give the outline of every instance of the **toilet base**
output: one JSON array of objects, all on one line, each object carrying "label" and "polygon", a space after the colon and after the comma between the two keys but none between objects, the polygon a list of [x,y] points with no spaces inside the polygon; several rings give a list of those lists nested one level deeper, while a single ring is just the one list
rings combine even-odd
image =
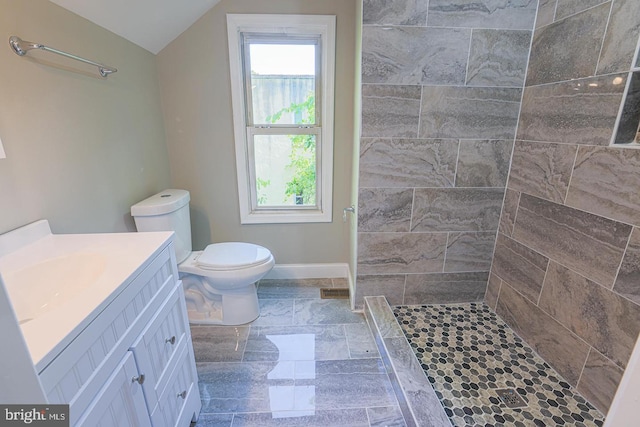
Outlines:
[{"label": "toilet base", "polygon": [[205,279],[199,276],[186,274],[182,277],[189,323],[196,325],[240,325],[248,323],[258,318],[260,313],[256,287],[254,283],[237,289],[228,289],[222,290],[212,288],[206,284]]}]

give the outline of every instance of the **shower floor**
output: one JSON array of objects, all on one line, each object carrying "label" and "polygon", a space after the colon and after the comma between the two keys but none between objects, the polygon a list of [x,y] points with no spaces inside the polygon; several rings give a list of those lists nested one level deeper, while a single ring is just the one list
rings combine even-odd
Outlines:
[{"label": "shower floor", "polygon": [[[450,305],[397,306],[392,308],[395,316],[443,406],[453,426],[559,426],[603,426],[604,417],[526,344],[486,305],[479,303]],[[497,391],[502,389],[513,389],[522,397],[527,406],[518,408],[509,408],[499,397]]]}]

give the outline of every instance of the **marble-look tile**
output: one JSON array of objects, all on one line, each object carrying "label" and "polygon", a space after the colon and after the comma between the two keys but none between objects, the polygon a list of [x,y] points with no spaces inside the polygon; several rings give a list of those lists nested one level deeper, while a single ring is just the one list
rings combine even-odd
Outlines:
[{"label": "marble-look tile", "polygon": [[513,237],[530,248],[574,270],[607,287],[612,287],[615,276],[631,231],[630,226],[568,207],[549,202],[526,194],[522,194],[518,211],[518,217],[514,228]]},{"label": "marble-look tile", "polygon": [[591,403],[602,412],[606,414],[608,411],[618,386],[622,378],[623,370],[608,359],[592,348],[584,368],[578,387],[578,391]]},{"label": "marble-look tile", "polygon": [[356,286],[355,309],[363,309],[364,298],[369,296],[373,297],[380,296],[386,297],[390,304],[395,305],[402,304],[404,292],[405,275],[364,275],[358,274],[356,281]]},{"label": "marble-look tile", "polygon": [[359,323],[357,324],[347,324],[343,326],[345,330],[349,352],[350,359],[378,358],[380,357],[369,326],[365,323]]},{"label": "marble-look tile", "polygon": [[489,271],[491,264],[496,235],[495,231],[493,232],[455,232],[449,233],[447,244],[447,249],[445,259],[444,272],[451,272]]},{"label": "marble-look tile", "polygon": [[475,189],[454,188],[450,189],[415,189],[414,204],[412,219],[412,231],[493,231],[497,229],[504,193],[504,189]]},{"label": "marble-look tile", "polygon": [[433,274],[415,274],[407,275],[405,290],[404,300],[403,304],[412,305],[421,304],[442,304],[468,302],[477,302],[482,301],[486,292],[488,272],[480,272],[478,273],[455,273]]},{"label": "marble-look tile", "polygon": [[640,16],[640,2],[633,0],[614,0],[608,26],[599,60],[597,74],[603,74],[628,71],[633,59],[636,47],[636,43],[640,34],[640,23],[637,17]]},{"label": "marble-look tile", "polygon": [[370,427],[405,427],[406,425],[402,413],[398,407],[392,406],[394,407],[381,407],[367,408],[367,413],[369,417]]},{"label": "marble-look tile", "polygon": [[408,405],[411,409],[417,425],[438,427],[451,425],[437,396],[408,343],[404,337],[384,338],[384,345],[394,369],[395,376],[401,386]]},{"label": "marble-look tile", "polygon": [[509,182],[509,187],[515,190],[528,193],[558,203],[564,202],[568,187],[577,150],[577,146],[565,144],[542,143],[526,141],[516,141],[513,156]]},{"label": "marble-look tile", "polygon": [[231,427],[234,414],[200,414],[197,423],[192,427]]},{"label": "marble-look tile", "polygon": [[[206,363],[197,364],[200,389],[204,413],[255,412],[279,412],[299,410],[329,410],[378,406],[391,406],[396,403],[394,394],[383,366],[379,359],[353,359],[355,360],[312,361],[304,379],[295,379],[295,372],[287,368],[286,363],[280,362]],[[299,403],[314,404],[313,407],[295,407]],[[296,393],[300,393],[299,399],[295,399]]]},{"label": "marble-look tile", "polygon": [[416,138],[418,134],[418,129],[420,110],[421,86],[373,85],[362,85],[362,112],[361,137],[397,137]]},{"label": "marble-look tile", "polygon": [[557,1],[558,0],[540,0],[539,3],[536,21],[536,28],[538,28],[553,23]]},{"label": "marble-look tile", "polygon": [[195,359],[198,362],[224,362],[241,361],[243,356],[249,331],[249,326],[201,326],[191,325],[190,327]]},{"label": "marble-look tile", "polygon": [[363,24],[386,25],[426,25],[426,18],[428,10],[428,0],[363,0]]},{"label": "marble-look tile", "polygon": [[612,75],[526,88],[524,92],[517,138],[523,140],[555,142],[591,145],[608,145],[614,128],[626,81],[626,75]]},{"label": "marble-look tile", "polygon": [[455,187],[505,187],[509,171],[509,164],[513,145],[513,141],[509,140],[461,140],[456,175]]},{"label": "marble-look tile", "polygon": [[545,257],[530,249],[514,240],[502,235],[498,235],[492,269],[492,273],[496,275],[536,305],[542,288],[545,275],[549,260]]},{"label": "marble-look tile", "polygon": [[373,274],[424,273],[442,271],[445,256],[447,235],[443,233],[358,233],[358,273],[364,275]]},{"label": "marble-look tile", "polygon": [[455,178],[456,162],[458,150],[458,140],[452,139],[418,139],[362,138],[360,148],[359,179],[359,188],[368,187],[453,187]]},{"label": "marble-look tile", "polygon": [[529,48],[531,40],[532,32],[528,30],[524,31],[473,29],[466,83],[469,86],[489,86],[522,87],[525,79]]},{"label": "marble-look tile", "polygon": [[283,299],[259,298],[260,316],[250,324],[254,326],[281,325],[293,325],[293,311],[294,299],[289,298]]},{"label": "marble-look tile", "polygon": [[276,299],[299,298],[320,298],[320,288],[332,286],[331,279],[262,279],[258,284],[257,292],[259,299]]},{"label": "marble-look tile", "polygon": [[542,309],[618,365],[624,368],[631,354],[640,330],[640,306],[552,261],[548,269],[539,305]]},{"label": "marble-look tile", "polygon": [[[398,324],[386,298],[382,296],[370,296],[365,298],[365,314],[376,340],[380,339],[404,337],[404,333]],[[399,305],[403,303],[395,304],[393,305]]]},{"label": "marble-look tile", "polygon": [[349,288],[349,279],[345,277],[340,277],[342,278],[333,278],[331,279],[332,285],[332,287],[337,288]]},{"label": "marble-look tile", "polygon": [[484,303],[493,310],[495,311],[497,304],[502,283],[501,279],[497,276],[491,272],[489,279],[486,292],[484,298]]},{"label": "marble-look tile", "polygon": [[519,29],[531,29],[534,23],[537,6],[537,0],[506,1],[502,0],[431,0],[429,4],[429,11],[427,22],[429,26],[463,27],[476,28]]},{"label": "marble-look tile", "polygon": [[610,2],[599,6],[541,28],[536,31],[533,38],[526,82],[527,86],[576,79],[594,75],[596,68],[609,13]]},{"label": "marble-look tile", "polygon": [[374,231],[383,232],[406,232],[410,231],[411,214],[413,197],[413,189],[377,188],[360,188],[358,202],[358,230],[362,232]]},{"label": "marble-look tile", "polygon": [[607,0],[557,0],[557,4],[555,16],[556,21],[563,19],[567,17],[581,12],[585,10],[609,1]]},{"label": "marble-look tile", "polygon": [[318,410],[314,409],[251,413],[243,413],[234,415],[233,423],[233,427],[298,427],[302,426],[309,427],[368,427],[370,426],[367,416],[367,410],[363,408],[355,409],[329,410]]},{"label": "marble-look tile", "polygon": [[316,389],[316,407],[320,409],[353,408],[380,406],[390,406],[398,403],[382,362],[378,359],[354,359],[352,360],[320,361],[316,362],[316,380],[314,381]]},{"label": "marble-look tile", "polygon": [[407,85],[422,84],[434,84],[463,85],[465,81],[471,31],[466,29],[417,27],[411,26],[364,26],[362,33],[362,83]]},{"label": "marble-look tile", "polygon": [[614,285],[614,291],[640,305],[640,229],[634,228]]},{"label": "marble-look tile", "polygon": [[504,202],[502,208],[499,226],[499,232],[509,237],[511,237],[517,214],[517,211],[520,197],[520,193],[509,188],[507,188],[505,194]]},{"label": "marble-look tile", "polygon": [[589,351],[589,346],[566,328],[503,282],[496,310],[497,314],[526,342],[546,361],[572,385],[576,386]]},{"label": "marble-look tile", "polygon": [[640,175],[638,171],[640,167],[640,151],[631,149],[623,149],[604,147],[580,147],[566,201],[567,205],[613,219],[640,226],[640,194],[637,190],[640,185]]},{"label": "marble-look tile", "polygon": [[350,311],[350,304],[348,300],[335,300],[329,299],[325,300],[309,299],[296,299],[294,309],[294,325],[324,325],[339,324],[362,323],[366,321],[360,313]]},{"label": "marble-look tile", "polygon": [[513,88],[494,88],[435,86],[423,86],[422,106],[420,116],[420,138],[455,138],[478,139],[510,139],[514,136],[517,122],[521,96],[521,89]]},{"label": "marble-look tile", "polygon": [[[259,412],[270,411],[270,400],[267,376],[276,366],[278,362],[257,362],[251,363],[221,362],[219,363],[200,363],[196,364],[202,405],[202,413]],[[285,385],[294,385],[293,379],[287,381]]]},{"label": "marble-look tile", "polygon": [[247,342],[243,362],[266,361],[294,361],[317,360],[340,360],[349,358],[349,349],[343,325],[326,325],[322,326],[294,326],[280,327],[276,326],[260,327],[252,327]]}]

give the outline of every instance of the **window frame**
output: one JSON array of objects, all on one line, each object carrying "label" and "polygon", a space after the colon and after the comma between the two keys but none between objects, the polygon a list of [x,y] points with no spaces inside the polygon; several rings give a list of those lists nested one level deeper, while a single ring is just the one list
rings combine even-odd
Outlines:
[{"label": "window frame", "polygon": [[[335,15],[293,15],[227,14],[227,23],[231,88],[238,190],[241,224],[287,223],[332,222],[334,112],[335,42]],[[316,125],[300,125],[258,124],[250,123],[253,105],[247,105],[250,77],[244,74],[244,54],[242,33],[247,33],[250,39],[256,39],[256,35],[267,37],[272,35],[276,38],[282,36],[290,36],[292,40],[318,35],[320,63],[316,62]],[[297,132],[304,134],[312,133],[316,135],[316,192],[317,206],[265,207],[258,207],[255,183],[255,163],[253,147],[253,135],[270,134],[282,134],[283,130],[291,134]]]}]

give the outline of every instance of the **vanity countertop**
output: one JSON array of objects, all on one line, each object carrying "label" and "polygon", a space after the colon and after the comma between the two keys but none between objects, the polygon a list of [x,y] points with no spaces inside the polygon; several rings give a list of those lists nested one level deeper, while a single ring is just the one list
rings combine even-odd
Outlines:
[{"label": "vanity countertop", "polygon": [[37,371],[44,369],[55,357],[82,330],[144,269],[147,260],[157,255],[173,238],[173,232],[74,234],[52,234],[47,221],[39,221],[0,236],[0,273],[8,294],[28,348]]}]

